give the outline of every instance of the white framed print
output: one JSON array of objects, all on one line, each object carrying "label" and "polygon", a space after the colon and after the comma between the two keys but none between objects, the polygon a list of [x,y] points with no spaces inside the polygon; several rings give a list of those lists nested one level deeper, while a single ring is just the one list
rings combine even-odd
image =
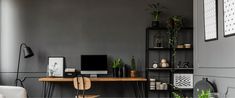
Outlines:
[{"label": "white framed print", "polygon": [[217,16],[218,16],[217,13],[217,0],[203,0],[204,2],[203,1],[204,5],[203,3],[204,7],[203,5],[204,10],[203,8],[204,12],[204,27],[205,37],[205,41],[217,40],[218,38],[218,26],[217,19],[218,21]]},{"label": "white framed print", "polygon": [[178,74],[174,74],[174,79],[173,83],[175,87],[183,89],[192,89],[193,87],[193,74],[186,74],[176,73]]},{"label": "white framed print", "polygon": [[235,35],[235,0],[223,0],[223,15],[224,25],[223,23],[224,27],[224,35],[225,37],[233,35]]},{"label": "white framed print", "polygon": [[65,58],[63,57],[54,56],[50,56],[49,58],[48,56],[48,76],[57,77],[63,77],[64,73],[64,66]]}]

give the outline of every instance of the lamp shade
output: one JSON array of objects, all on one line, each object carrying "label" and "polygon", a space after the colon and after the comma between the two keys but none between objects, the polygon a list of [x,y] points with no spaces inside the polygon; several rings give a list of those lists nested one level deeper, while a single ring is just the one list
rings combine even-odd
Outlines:
[{"label": "lamp shade", "polygon": [[27,46],[26,45],[23,49],[24,54],[24,58],[28,58],[34,56],[34,54],[31,48]]}]

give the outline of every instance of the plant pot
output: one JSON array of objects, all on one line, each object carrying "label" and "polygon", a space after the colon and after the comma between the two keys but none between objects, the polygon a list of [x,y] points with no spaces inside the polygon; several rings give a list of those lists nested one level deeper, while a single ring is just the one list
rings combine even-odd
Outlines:
[{"label": "plant pot", "polygon": [[160,22],[158,21],[152,21],[152,27],[159,27]]},{"label": "plant pot", "polygon": [[134,78],[135,76],[136,78],[137,71],[135,70],[131,70],[130,73],[130,77]]},{"label": "plant pot", "polygon": [[113,68],[113,77],[118,77],[118,68]]},{"label": "plant pot", "polygon": [[118,77],[122,77],[122,68],[118,68]]},{"label": "plant pot", "polygon": [[123,65],[122,70],[122,77],[126,77],[126,65]]}]

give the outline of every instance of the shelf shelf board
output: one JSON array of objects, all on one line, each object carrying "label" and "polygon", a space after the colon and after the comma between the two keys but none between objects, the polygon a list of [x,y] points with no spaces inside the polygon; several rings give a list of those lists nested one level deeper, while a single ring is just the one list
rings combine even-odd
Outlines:
[{"label": "shelf shelf board", "polygon": [[180,88],[176,90],[175,88],[174,91],[180,91],[178,90],[186,91],[190,91],[194,89],[192,88],[184,88],[186,89],[182,88],[183,89]]},{"label": "shelf shelf board", "polygon": [[[170,48],[148,48],[148,50],[154,51],[155,50],[170,50]],[[176,50],[193,50],[193,48],[176,48]]]},{"label": "shelf shelf board", "polygon": [[150,90],[148,91],[155,92],[171,92],[171,90]]},{"label": "shelf shelf board", "polygon": [[170,50],[170,48],[148,48],[148,50]]},{"label": "shelf shelf board", "polygon": [[193,48],[176,48],[176,50],[193,50]]},{"label": "shelf shelf board", "polygon": [[[166,27],[148,27],[147,30],[168,30],[168,28]],[[180,29],[182,30],[193,30],[193,27],[184,27],[182,28]]]},{"label": "shelf shelf board", "polygon": [[171,68],[147,68],[148,70],[152,70],[165,71],[171,71],[173,69]]},{"label": "shelf shelf board", "polygon": [[192,68],[174,68],[174,70],[195,70]]},{"label": "shelf shelf board", "polygon": [[147,70],[154,71],[174,71],[172,70],[179,71],[184,71],[188,70],[189,71],[193,71],[195,69],[191,68],[147,68]]}]

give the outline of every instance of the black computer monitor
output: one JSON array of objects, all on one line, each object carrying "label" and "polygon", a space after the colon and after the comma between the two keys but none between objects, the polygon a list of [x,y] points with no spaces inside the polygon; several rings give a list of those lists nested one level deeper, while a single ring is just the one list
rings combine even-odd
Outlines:
[{"label": "black computer monitor", "polygon": [[93,77],[97,77],[97,74],[106,74],[108,73],[107,64],[107,55],[81,55],[81,74],[88,74],[92,76]]}]

